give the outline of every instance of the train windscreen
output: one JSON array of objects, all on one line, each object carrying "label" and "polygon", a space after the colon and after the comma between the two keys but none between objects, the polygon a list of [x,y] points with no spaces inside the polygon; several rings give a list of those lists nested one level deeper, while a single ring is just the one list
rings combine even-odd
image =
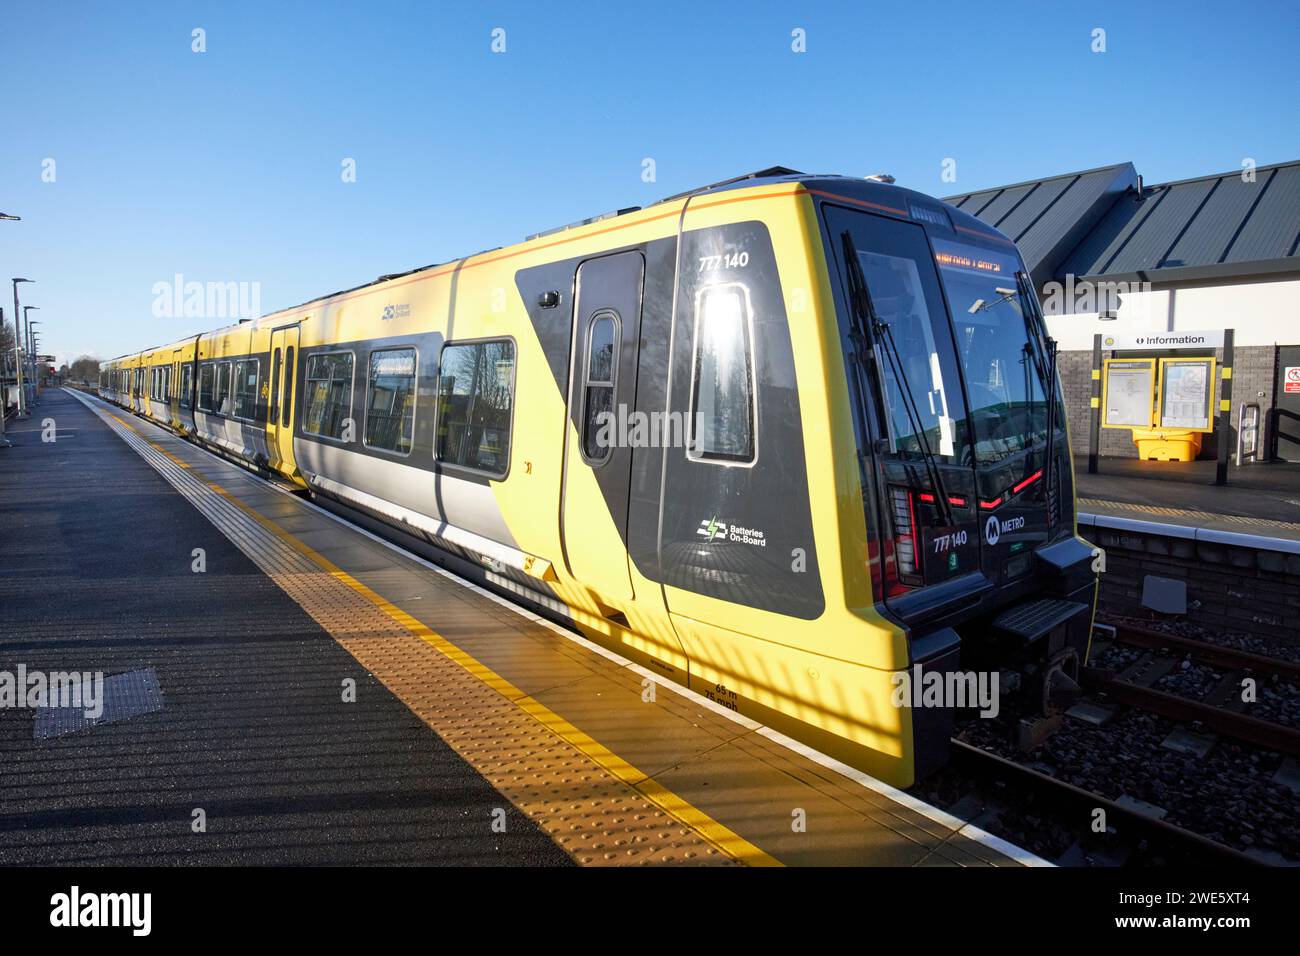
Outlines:
[{"label": "train windscreen", "polygon": [[970,407],[975,459],[978,464],[994,464],[1046,440],[1048,363],[1028,312],[1032,309],[1025,297],[1030,294],[1017,279],[1017,272],[1023,268],[1016,252],[987,243],[958,242],[932,238],[939,271],[950,305],[959,361],[962,366]]}]

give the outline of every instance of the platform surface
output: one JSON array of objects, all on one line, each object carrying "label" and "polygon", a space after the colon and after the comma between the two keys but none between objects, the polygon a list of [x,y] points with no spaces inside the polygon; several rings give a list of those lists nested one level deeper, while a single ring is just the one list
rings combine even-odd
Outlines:
[{"label": "platform surface", "polygon": [[[92,397],[52,390],[10,436],[18,447],[0,453],[0,596],[6,628],[0,636],[0,668],[101,671],[138,690],[154,674],[156,701],[118,706],[116,719],[42,738],[31,710],[0,710],[0,743],[6,764],[0,808],[0,863],[444,863],[455,864],[1038,865],[1042,860],[673,685],[659,684],[650,703],[643,692],[654,675],[428,564],[152,424]],[[55,421],[57,441],[41,442],[41,424]],[[206,818],[206,832],[194,832],[197,810]],[[196,548],[203,551],[205,570],[194,571]]]},{"label": "platform surface", "polygon": [[1228,467],[1228,485],[1214,486],[1215,462],[1146,462],[1133,459],[1101,458],[1097,474],[1088,474],[1086,457],[1077,457],[1074,462],[1079,512],[1086,514],[1171,524],[1185,527],[1300,542],[1300,463],[1264,463]]}]

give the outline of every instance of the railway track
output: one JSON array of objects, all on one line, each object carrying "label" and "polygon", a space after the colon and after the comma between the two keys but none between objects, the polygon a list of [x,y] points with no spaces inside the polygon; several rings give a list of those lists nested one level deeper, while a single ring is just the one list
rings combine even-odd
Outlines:
[{"label": "railway track", "polygon": [[1259,674],[1272,675],[1300,681],[1300,663],[1253,653],[1184,636],[1119,622],[1112,624],[1101,624],[1107,630],[1106,637],[1127,645],[1155,650],[1166,648],[1185,652],[1194,659],[1216,666],[1240,670],[1249,670]]},{"label": "railway track", "polygon": [[[1239,849],[1240,834],[1230,827],[1231,844],[1200,816],[1175,784],[1149,789],[1132,779],[1116,787],[1133,797],[1102,797],[1116,777],[1087,772],[1087,762],[1118,748],[1145,755],[1152,779],[1170,780],[1168,773],[1156,773],[1166,756],[1171,761],[1196,759],[1173,778],[1182,779],[1204,760],[1191,751],[1163,750],[1158,744],[1169,728],[1168,723],[1145,743],[1133,735],[1135,724],[1126,717],[1123,730],[1111,730],[1114,720],[1088,731],[1083,723],[1065,746],[1055,752],[1015,753],[984,735],[965,732],[952,743],[951,765],[956,776],[991,807],[982,811],[1000,819],[1010,831],[1041,819],[1047,856],[1065,865],[1170,863],[1251,866],[1268,865],[1269,858]],[[1252,652],[1117,622],[1101,629],[1105,640],[1131,648],[1119,657],[1127,663],[1114,670],[1085,666],[1080,676],[1083,688],[1131,711],[1178,724],[1190,723],[1233,743],[1281,755],[1300,754],[1300,729],[1243,713],[1240,681],[1249,676],[1261,682],[1276,679],[1300,682],[1300,664]],[[1178,675],[1189,659],[1215,671],[1208,680],[1163,680],[1164,690],[1153,686],[1167,674]],[[1092,824],[1098,809],[1105,812],[1106,833],[1093,833]],[[1166,806],[1183,815],[1178,824],[1162,816]],[[1274,825],[1249,816],[1245,820],[1262,829]],[[1174,692],[1169,685],[1191,687],[1191,696]],[[1222,776],[1223,762],[1204,773]],[[1242,786],[1251,780],[1247,762]],[[1075,844],[1062,851],[1062,843],[1072,838]],[[1085,773],[1064,772],[1083,765]]]},{"label": "railway track", "polygon": [[[1252,745],[1287,754],[1300,755],[1300,729],[1246,714],[1237,709],[1165,691],[1125,677],[1123,673],[1086,666],[1081,672],[1082,686],[1091,691],[1104,693],[1118,702],[1137,707],[1176,721],[1194,721],[1215,732]],[[1213,695],[1225,701],[1233,700],[1225,691],[1240,687],[1244,677],[1277,677],[1300,682],[1300,664],[1190,638],[1123,624],[1103,625],[1105,636],[1116,642],[1154,652],[1172,651],[1198,662],[1229,671]],[[1167,658],[1165,663],[1172,666],[1175,658]]]},{"label": "railway track", "polygon": [[[952,739],[951,766],[962,774],[986,784],[1005,784],[1012,793],[1022,796],[1029,791],[1060,820],[1073,820],[1079,832],[1089,834],[1102,854],[1114,855],[1117,842],[1129,851],[1127,862],[1157,861],[1163,864],[1225,865],[1257,867],[1267,865],[1250,855],[1200,834],[1074,785],[959,739]],[[1099,809],[1105,813],[1106,835],[1092,833],[1090,828]]]}]

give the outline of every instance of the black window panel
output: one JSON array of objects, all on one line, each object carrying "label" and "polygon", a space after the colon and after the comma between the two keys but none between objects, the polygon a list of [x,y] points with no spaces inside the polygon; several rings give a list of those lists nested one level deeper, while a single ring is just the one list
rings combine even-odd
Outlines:
[{"label": "black window panel", "polygon": [[293,346],[288,346],[286,353],[284,387],[283,391],[284,397],[281,425],[287,427],[291,424],[291,415],[295,364],[295,350]]},{"label": "black window panel", "polygon": [[207,363],[200,366],[199,373],[198,409],[207,412],[213,412],[215,396],[215,366],[211,363]]},{"label": "black window panel", "polygon": [[587,337],[588,349],[585,371],[582,440],[582,452],[585,459],[591,464],[601,464],[611,457],[614,445],[611,419],[614,413],[615,382],[620,326],[619,316],[612,311],[600,311],[592,316]]},{"label": "black window panel", "polygon": [[258,380],[259,376],[259,363],[255,358],[233,363],[233,393],[232,412],[234,417],[249,420],[255,419]]},{"label": "black window panel", "polygon": [[617,322],[611,312],[593,317],[589,339],[588,383],[613,384],[615,343],[617,330]]},{"label": "black window panel", "polygon": [[435,455],[438,461],[501,476],[508,471],[512,416],[515,357],[514,343],[508,339],[444,345],[440,358]]},{"label": "black window panel", "polygon": [[352,352],[313,353],[307,360],[305,391],[305,410],[303,428],[307,433],[344,441],[347,423],[350,419],[354,363]]},{"label": "black window panel", "polygon": [[[602,422],[602,416],[613,416],[614,388],[610,386],[590,386],[586,389],[583,434],[583,451],[586,458],[593,463],[603,462],[611,456],[614,445],[612,420],[608,417]],[[605,439],[602,443],[602,424]]]},{"label": "black window panel", "polygon": [[218,414],[225,416],[229,416],[231,412],[231,389],[230,385],[231,371],[231,362],[218,363],[216,373],[215,400],[215,407]]},{"label": "black window panel", "polygon": [[412,348],[376,350],[370,354],[368,375],[364,442],[367,446],[404,454],[410,453],[413,441],[416,392],[416,351]]},{"label": "black window panel", "polygon": [[281,349],[277,347],[273,352],[271,363],[271,385],[268,421],[274,426],[278,417],[279,401],[279,388],[281,369]]}]

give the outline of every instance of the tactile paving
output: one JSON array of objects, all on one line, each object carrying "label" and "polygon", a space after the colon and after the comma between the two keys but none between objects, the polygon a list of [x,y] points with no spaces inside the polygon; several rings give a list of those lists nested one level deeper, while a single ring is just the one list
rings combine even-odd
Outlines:
[{"label": "tactile paving", "polygon": [[735,859],[520,708],[517,702],[475,677],[358,590],[341,570],[327,567],[287,533],[270,529],[221,488],[194,476],[186,462],[140,435],[134,426],[115,415],[95,409],[169,483],[211,521],[334,638],[520,810],[530,817],[578,862],[588,865],[642,863],[735,864]]}]

